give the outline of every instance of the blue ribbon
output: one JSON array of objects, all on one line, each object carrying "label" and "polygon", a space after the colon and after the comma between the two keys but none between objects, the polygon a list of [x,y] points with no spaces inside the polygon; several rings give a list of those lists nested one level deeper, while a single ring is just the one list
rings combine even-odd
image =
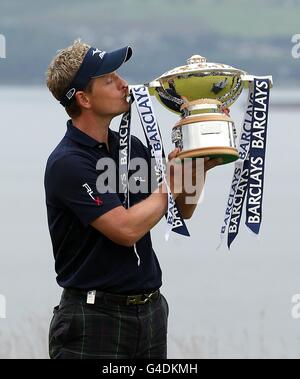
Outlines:
[{"label": "blue ribbon", "polygon": [[264,184],[265,163],[267,136],[268,113],[269,107],[270,83],[269,79],[255,79],[255,88],[253,110],[253,120],[249,155],[250,167],[246,208],[246,226],[256,234],[259,234],[262,221],[262,208]]}]

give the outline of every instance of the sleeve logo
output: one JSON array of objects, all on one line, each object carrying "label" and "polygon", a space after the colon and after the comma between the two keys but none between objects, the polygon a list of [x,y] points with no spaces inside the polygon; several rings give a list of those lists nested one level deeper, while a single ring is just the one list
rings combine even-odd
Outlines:
[{"label": "sleeve logo", "polygon": [[104,205],[103,204],[103,200],[98,196],[94,197],[93,194],[93,192],[89,185],[86,183],[82,185],[86,190],[88,194],[96,204],[98,206]]}]

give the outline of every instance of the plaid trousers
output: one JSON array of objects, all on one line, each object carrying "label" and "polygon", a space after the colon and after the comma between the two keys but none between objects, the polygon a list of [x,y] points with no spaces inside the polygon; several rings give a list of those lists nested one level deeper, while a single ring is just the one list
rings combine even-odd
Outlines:
[{"label": "plaid trousers", "polygon": [[49,354],[51,359],[137,359],[141,358],[148,359],[167,359],[167,325],[169,310],[165,297],[161,294],[156,299],[140,305],[126,305],[112,304],[98,298],[95,304],[88,304],[83,300],[69,293],[66,289],[63,293],[59,306],[54,307],[49,333]]}]

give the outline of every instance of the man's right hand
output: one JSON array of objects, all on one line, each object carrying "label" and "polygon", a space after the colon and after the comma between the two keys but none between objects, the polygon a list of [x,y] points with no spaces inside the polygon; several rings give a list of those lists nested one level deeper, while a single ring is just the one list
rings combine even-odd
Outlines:
[{"label": "man's right hand", "polygon": [[[184,176],[188,178],[193,178],[193,185],[195,185],[196,171],[196,159],[190,159],[186,162],[183,162],[177,157],[180,152],[180,148],[176,148],[168,155],[167,172],[167,179],[169,187],[173,194],[175,200],[179,195],[183,193],[184,185],[183,180]],[[223,158],[213,158],[205,157],[204,160],[204,176],[206,172],[219,165],[223,163]],[[182,173],[184,169],[184,174]]]}]

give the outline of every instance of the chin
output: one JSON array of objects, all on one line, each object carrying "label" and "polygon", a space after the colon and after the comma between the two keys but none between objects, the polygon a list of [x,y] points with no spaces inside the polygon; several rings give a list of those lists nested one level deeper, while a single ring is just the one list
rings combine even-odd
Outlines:
[{"label": "chin", "polygon": [[119,114],[121,114],[125,112],[129,111],[130,107],[130,104],[126,102],[125,101],[126,105],[125,103],[123,108],[122,106],[122,109]]}]

